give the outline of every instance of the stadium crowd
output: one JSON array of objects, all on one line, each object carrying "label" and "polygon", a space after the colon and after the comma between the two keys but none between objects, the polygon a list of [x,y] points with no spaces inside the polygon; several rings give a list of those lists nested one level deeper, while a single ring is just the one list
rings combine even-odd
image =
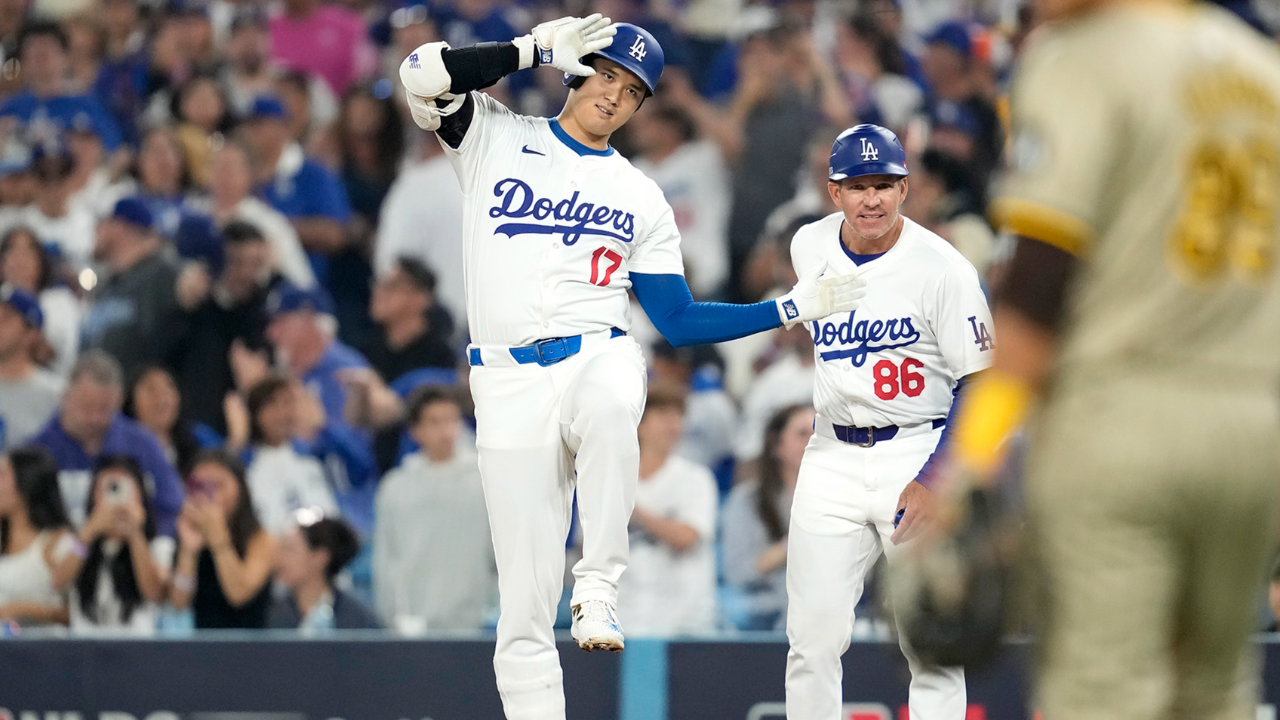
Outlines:
[{"label": "stadium crowd", "polygon": [[[913,170],[905,214],[953,243],[994,284],[1004,247],[984,218],[986,195],[1006,151],[1004,91],[1034,17],[1021,0],[428,0],[280,0],[0,0],[0,432],[0,620],[9,630],[60,624],[85,633],[201,628],[396,628],[405,633],[491,627],[496,609],[493,558],[468,415],[460,191],[437,141],[410,121],[396,69],[421,43],[507,41],[545,19],[592,12],[645,26],[663,43],[668,65],[657,93],[615,139],[616,147],[661,186],[680,226],[687,276],[698,299],[758,301],[795,283],[787,246],[796,229],[835,210],[826,191],[827,155],[838,132],[860,121],[886,125],[903,138]],[[784,613],[788,502],[812,425],[813,343],[801,327],[712,347],[674,348],[659,337],[636,304],[631,332],[650,350],[650,392],[640,428],[640,484],[618,614],[631,635],[775,628]],[[486,90],[521,113],[554,115],[567,93],[555,72],[522,71]],[[1264,32],[1280,27],[1274,2],[1224,2]]]}]

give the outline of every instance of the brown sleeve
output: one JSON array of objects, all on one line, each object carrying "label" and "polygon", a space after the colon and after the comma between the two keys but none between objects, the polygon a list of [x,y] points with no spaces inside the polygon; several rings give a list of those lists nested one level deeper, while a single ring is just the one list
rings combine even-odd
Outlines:
[{"label": "brown sleeve", "polygon": [[1022,315],[1052,332],[1059,331],[1065,312],[1064,308],[1067,290],[1080,262],[1075,256],[1060,247],[1020,235],[1006,275],[996,297],[996,306],[1017,310]]}]

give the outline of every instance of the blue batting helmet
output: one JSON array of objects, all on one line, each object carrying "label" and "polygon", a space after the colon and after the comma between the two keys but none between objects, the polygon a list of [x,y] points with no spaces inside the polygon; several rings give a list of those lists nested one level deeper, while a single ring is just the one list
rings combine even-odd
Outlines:
[{"label": "blue batting helmet", "polygon": [[[617,31],[610,45],[583,59],[583,64],[589,64],[591,57],[597,56],[609,59],[636,75],[646,87],[649,95],[652,95],[664,69],[665,58],[662,47],[653,35],[641,27],[628,23],[617,23]],[[563,80],[564,84],[572,88],[577,87],[586,79],[566,72]]]},{"label": "blue batting helmet", "polygon": [[829,180],[837,182],[848,178],[868,175],[891,175],[904,177],[909,175],[906,163],[906,154],[896,135],[886,128],[870,124],[861,124],[848,129],[841,133],[833,144],[829,166]]}]

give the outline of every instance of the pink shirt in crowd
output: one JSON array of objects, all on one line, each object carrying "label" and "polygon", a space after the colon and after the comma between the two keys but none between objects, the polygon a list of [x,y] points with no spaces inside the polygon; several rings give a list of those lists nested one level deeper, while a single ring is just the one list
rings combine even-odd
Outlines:
[{"label": "pink shirt in crowd", "polygon": [[366,26],[360,17],[347,9],[333,6],[322,6],[307,18],[300,19],[281,14],[271,19],[269,26],[272,58],[280,65],[322,77],[339,98],[368,68],[371,60],[367,38]]}]

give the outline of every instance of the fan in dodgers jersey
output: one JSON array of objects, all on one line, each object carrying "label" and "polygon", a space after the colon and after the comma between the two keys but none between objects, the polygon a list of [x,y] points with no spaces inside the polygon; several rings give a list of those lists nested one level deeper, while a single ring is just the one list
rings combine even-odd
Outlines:
[{"label": "fan in dodgers jersey", "polygon": [[[564,547],[576,487],[584,554],[574,568],[572,635],[582,648],[622,650],[625,642],[616,612],[617,584],[628,558],[628,525],[638,481],[637,427],[645,398],[646,370],[639,345],[628,336],[630,288],[658,330],[674,345],[717,342],[854,309],[863,291],[857,272],[826,278],[821,264],[812,266],[790,293],[775,301],[744,305],[694,302],[684,277],[676,224],[659,188],[608,146],[609,135],[623,125],[654,90],[663,68],[663,50],[649,32],[630,24],[614,25],[600,15],[547,22],[509,43],[485,43],[456,50],[441,42],[421,46],[402,63],[400,72],[416,124],[438,135],[456,172],[463,195],[464,266],[479,460],[499,575],[500,608],[494,666],[506,716],[512,720],[564,720],[562,676],[552,628],[563,583]],[[570,90],[564,109],[555,120],[519,116],[478,90],[517,70],[546,64],[564,72]]]},{"label": "fan in dodgers jersey", "polygon": [[[849,647],[856,605],[862,593],[864,577],[883,551],[892,567],[907,541],[918,535],[932,515],[931,468],[946,442],[949,417],[968,379],[990,365],[993,347],[991,315],[975,268],[945,240],[899,214],[908,189],[906,156],[895,134],[877,125],[858,125],[843,132],[832,146],[828,190],[839,211],[798,230],[790,246],[794,269],[801,276],[823,266],[842,272],[860,271],[867,292],[856,310],[806,323],[815,344],[815,432],[805,450],[794,495],[788,538],[787,590],[787,632],[791,647],[786,668],[787,720],[837,720],[841,705],[841,655]],[[909,708],[911,720],[964,720],[967,702],[963,669],[928,667],[902,643],[911,673]]]}]

